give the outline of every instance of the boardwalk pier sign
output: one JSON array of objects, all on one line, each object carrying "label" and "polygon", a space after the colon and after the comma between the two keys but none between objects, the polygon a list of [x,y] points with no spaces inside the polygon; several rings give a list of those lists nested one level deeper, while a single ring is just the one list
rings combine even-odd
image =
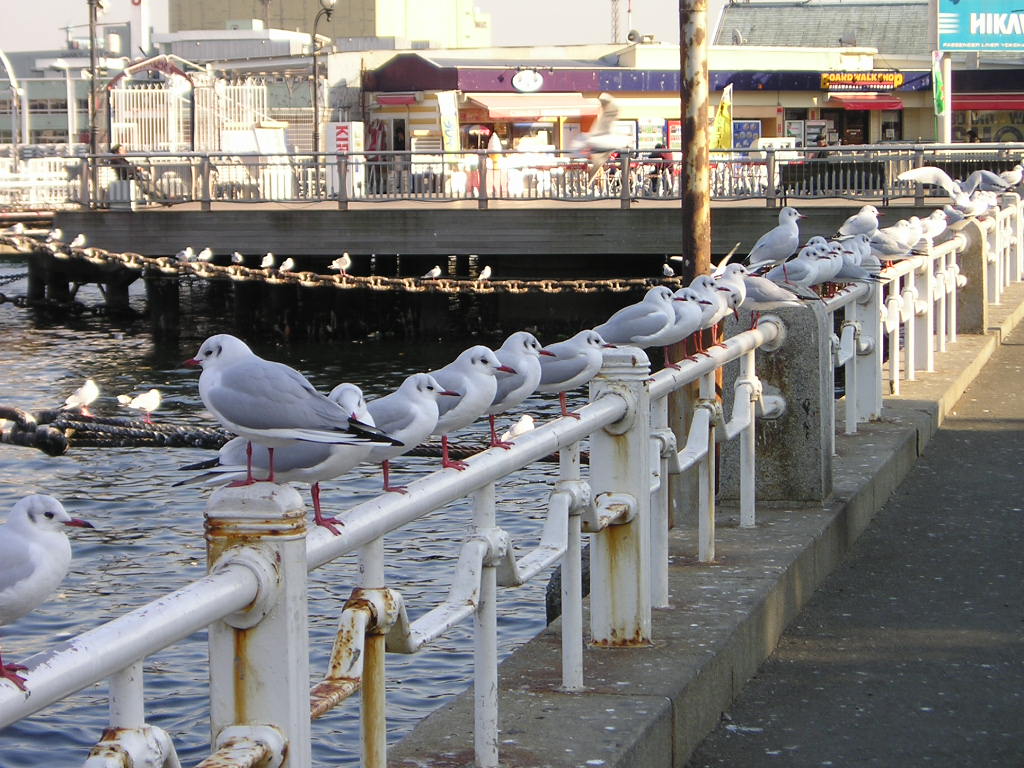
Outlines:
[{"label": "boardwalk pier sign", "polygon": [[938,51],[1024,51],[1024,5],[1018,0],[938,0],[937,30],[938,34]]}]

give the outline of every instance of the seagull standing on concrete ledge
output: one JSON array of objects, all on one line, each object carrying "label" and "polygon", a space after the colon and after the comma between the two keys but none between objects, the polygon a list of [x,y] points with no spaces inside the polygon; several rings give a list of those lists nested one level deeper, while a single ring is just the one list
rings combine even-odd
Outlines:
[{"label": "seagull standing on concrete ledge", "polygon": [[[56,498],[46,495],[31,495],[23,498],[14,505],[0,530],[0,625],[7,625],[28,613],[50,597],[66,576],[71,560],[71,547],[62,526],[93,528],[90,523],[70,516]],[[6,679],[22,691],[26,690],[26,678],[16,673],[27,669],[19,664],[4,664],[0,656],[0,679]]]}]

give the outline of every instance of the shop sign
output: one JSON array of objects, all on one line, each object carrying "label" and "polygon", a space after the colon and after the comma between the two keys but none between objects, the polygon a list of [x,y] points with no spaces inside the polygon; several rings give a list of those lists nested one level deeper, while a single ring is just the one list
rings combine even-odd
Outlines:
[{"label": "shop sign", "polygon": [[872,70],[870,71],[837,71],[821,73],[821,89],[835,91],[869,91],[873,92],[891,90],[901,87],[905,81],[905,76],[902,72],[890,70]]},{"label": "shop sign", "polygon": [[959,0],[939,0],[937,29],[938,33],[937,49],[941,51],[989,51],[1024,50],[1024,10],[1018,0],[977,0],[961,5]]},{"label": "shop sign", "polygon": [[525,69],[517,72],[512,79],[511,84],[517,91],[526,93],[538,91],[543,86],[544,80],[543,76],[537,71],[530,69]]}]

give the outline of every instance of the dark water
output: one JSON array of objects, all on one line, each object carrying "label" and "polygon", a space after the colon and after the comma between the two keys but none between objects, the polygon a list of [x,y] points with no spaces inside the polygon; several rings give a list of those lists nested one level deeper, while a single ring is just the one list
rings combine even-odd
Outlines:
[{"label": "dark water", "polygon": [[[96,531],[74,530],[72,569],[58,593],[34,612],[1,630],[4,659],[15,661],[122,614],[203,575],[205,568],[202,516],[208,491],[171,486],[180,476],[177,467],[213,454],[193,449],[75,449],[56,459],[31,449],[0,444],[0,515],[25,494],[41,491],[59,497],[72,514],[94,522]],[[54,407],[91,376],[102,391],[92,410],[100,415],[123,415],[115,396],[159,387],[165,398],[154,419],[177,424],[211,425],[198,396],[196,371],[181,366],[207,335],[230,327],[197,310],[183,315],[186,336],[177,344],[156,346],[144,321],[116,321],[84,315],[75,319],[49,318],[7,303],[0,305],[0,403],[32,410]],[[325,346],[253,343],[258,353],[301,369],[322,392],[345,380],[360,384],[369,399],[392,390],[409,373],[442,365],[471,343],[499,343],[495,338],[462,338],[408,344],[382,339]],[[184,765],[196,763],[209,753],[205,632],[144,661],[148,723],[170,731]],[[437,511],[386,539],[388,583],[402,592],[413,619],[431,608],[445,596],[459,547],[472,526],[468,499]],[[469,686],[472,673],[471,628],[457,628],[417,656],[388,656],[388,709],[390,740],[396,740],[447,698]],[[41,751],[49,765],[79,765],[106,725],[106,682],[102,682],[5,730],[0,740],[0,767],[39,766]],[[312,684],[325,670],[339,613],[358,577],[354,554],[312,573],[309,594]],[[509,531],[521,552],[539,539],[549,487],[557,467],[548,464],[512,475],[498,487],[499,523]],[[499,643],[504,656],[542,628],[544,577],[524,587],[499,592]],[[359,761],[358,701],[352,700],[313,725],[315,763],[324,766],[356,766]],[[323,502],[328,513],[338,513],[379,493],[380,477],[375,467],[364,466],[324,487]],[[407,458],[396,461],[396,482],[410,481],[437,468],[438,460]],[[521,408],[537,416],[554,413],[558,402],[534,397]],[[481,421],[457,437],[483,440],[487,421]],[[85,286],[77,297],[89,306],[102,303],[94,288]],[[24,272],[24,263],[0,261],[0,276]],[[25,280],[0,285],[8,297],[25,293]],[[202,306],[199,286],[183,291],[185,301]],[[133,295],[133,306],[144,309],[140,287]],[[518,418],[518,413],[505,416],[505,429]]]}]

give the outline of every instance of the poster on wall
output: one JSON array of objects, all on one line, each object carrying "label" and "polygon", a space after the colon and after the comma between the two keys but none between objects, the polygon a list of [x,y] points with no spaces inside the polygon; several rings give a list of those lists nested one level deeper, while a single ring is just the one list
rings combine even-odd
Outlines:
[{"label": "poster on wall", "polygon": [[830,122],[823,120],[807,120],[805,123],[805,131],[804,146],[811,147],[816,145],[820,137],[827,136],[830,126]]},{"label": "poster on wall", "polygon": [[732,120],[733,148],[738,149],[746,150],[754,147],[757,141],[761,136],[761,124],[759,120]]},{"label": "poster on wall", "polygon": [[656,145],[665,143],[665,120],[658,118],[640,118],[638,121],[638,131],[639,137],[638,144],[638,148],[642,150],[648,150],[653,149]]},{"label": "poster on wall", "polygon": [[805,128],[803,120],[785,120],[784,137],[795,138],[797,147],[802,147],[804,142]]}]

